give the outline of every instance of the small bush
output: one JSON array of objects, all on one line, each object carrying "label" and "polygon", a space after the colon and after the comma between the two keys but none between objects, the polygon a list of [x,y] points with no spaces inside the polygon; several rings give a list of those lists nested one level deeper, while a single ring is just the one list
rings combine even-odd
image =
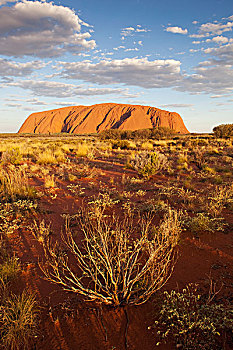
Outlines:
[{"label": "small bush", "polygon": [[146,150],[150,150],[150,151],[154,149],[152,148],[154,148],[152,143],[148,141],[144,142],[143,142],[141,146],[142,149]]},{"label": "small bush", "polygon": [[149,152],[145,151],[143,152],[135,154],[135,158],[130,160],[130,165],[133,169],[139,171],[137,172],[145,177],[148,177],[155,174],[160,171],[168,167],[168,161],[167,157],[163,154],[158,152]]},{"label": "small bush", "polygon": [[207,231],[208,232],[224,231],[225,225],[222,218],[212,218],[208,216],[203,213],[198,213],[196,217],[190,218],[187,225],[191,232],[195,233],[199,233]]},{"label": "small bush", "polygon": [[186,350],[194,350],[198,349],[203,350],[218,349],[222,349],[220,336],[222,332],[233,331],[233,309],[221,304],[216,304],[209,300],[204,300],[197,292],[197,286],[190,284],[180,292],[174,290],[170,292],[164,292],[164,300],[160,311],[159,318],[155,323],[158,334],[162,342],[169,342],[173,341],[178,346]]},{"label": "small bush", "polygon": [[105,130],[99,133],[99,136],[101,140],[108,140],[113,139],[111,140],[121,139],[121,135],[122,131],[118,129],[108,129],[110,130]]},{"label": "small bush", "polygon": [[129,141],[125,140],[121,140],[117,141],[112,141],[112,149],[117,149],[119,148],[124,150],[125,149],[129,149],[131,148],[130,143]]}]

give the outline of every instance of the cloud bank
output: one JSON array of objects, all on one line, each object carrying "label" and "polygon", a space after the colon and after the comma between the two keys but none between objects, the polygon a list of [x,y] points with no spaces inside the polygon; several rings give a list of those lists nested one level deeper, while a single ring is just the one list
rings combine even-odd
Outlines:
[{"label": "cloud bank", "polygon": [[8,56],[25,56],[50,57],[56,57],[65,54],[66,52],[77,53],[86,50],[93,49],[96,45],[95,40],[90,40],[91,36],[89,32],[81,32],[82,26],[89,26],[77,16],[74,11],[67,7],[55,5],[51,2],[49,3],[45,2],[24,0],[23,2],[19,2],[11,7],[0,7],[0,38],[1,42],[0,49],[0,54]]},{"label": "cloud bank", "polygon": [[159,60],[149,61],[148,58],[126,58],[121,60],[103,60],[97,63],[89,62],[91,61],[75,62],[58,62],[57,69],[61,69],[60,76],[67,79],[76,79],[88,82],[104,85],[114,84],[118,83],[126,85],[137,86],[145,88],[161,88],[174,86],[179,79],[180,81],[180,61],[171,59],[169,60]]},{"label": "cloud bank", "polygon": [[21,77],[29,75],[36,69],[40,69],[46,66],[46,64],[40,61],[33,61],[25,63],[21,63],[13,61],[0,58],[0,76],[5,77],[10,77],[8,76],[15,77]]},{"label": "cloud bank", "polygon": [[15,87],[19,87],[26,90],[30,90],[35,96],[44,96],[49,97],[64,98],[78,96],[90,96],[107,95],[114,94],[126,96],[131,97],[138,97],[129,93],[128,89],[116,88],[104,88],[86,87],[82,85],[70,84],[59,82],[51,81],[47,81],[23,80],[21,81],[8,83],[7,86]]}]

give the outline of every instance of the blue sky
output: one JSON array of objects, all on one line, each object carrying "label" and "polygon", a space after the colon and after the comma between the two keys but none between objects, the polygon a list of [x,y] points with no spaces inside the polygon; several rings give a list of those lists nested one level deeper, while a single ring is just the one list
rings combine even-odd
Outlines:
[{"label": "blue sky", "polygon": [[34,112],[72,105],[89,105],[97,103],[110,102],[148,105],[177,112],[181,115],[188,129],[193,132],[210,132],[214,126],[223,123],[233,123],[233,0],[177,0],[123,0],[115,1],[111,0],[47,1],[12,1],[0,0],[0,132],[16,132],[28,115]]}]

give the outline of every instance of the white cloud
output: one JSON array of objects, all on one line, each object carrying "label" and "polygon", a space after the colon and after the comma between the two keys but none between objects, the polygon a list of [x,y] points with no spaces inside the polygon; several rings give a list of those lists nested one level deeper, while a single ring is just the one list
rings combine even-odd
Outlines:
[{"label": "white cloud", "polygon": [[13,82],[5,85],[8,86],[19,87],[26,90],[30,90],[35,96],[44,96],[48,97],[64,98],[76,96],[89,96],[106,95],[115,94],[124,96],[135,97],[135,95],[129,93],[128,89],[116,88],[105,88],[85,87],[84,85],[80,85],[70,84],[52,81],[23,80],[24,81]]},{"label": "white cloud", "polygon": [[60,74],[63,78],[83,80],[83,81],[105,85],[118,83],[126,85],[137,86],[148,88],[161,88],[173,86],[180,80],[180,61],[174,60],[175,59],[149,61],[148,58],[126,58],[121,60],[103,60],[97,63],[93,63],[88,61],[78,62],[59,62],[57,66],[57,70],[61,70]]},{"label": "white cloud", "polygon": [[200,64],[195,68],[194,73],[188,76],[184,76],[179,87],[175,90],[182,91],[188,91],[192,93],[198,94],[203,93],[212,94],[216,95],[229,94],[233,93],[233,88],[232,84],[233,78],[233,70],[231,65],[223,63],[225,61],[214,60],[210,60]]},{"label": "white cloud", "polygon": [[205,53],[207,54],[211,54],[221,59],[223,64],[229,64],[233,65],[233,43],[228,43],[230,44],[225,45],[215,48],[209,48],[204,50]]},{"label": "white cloud", "polygon": [[186,29],[182,29],[181,27],[175,26],[173,27],[168,27],[167,26],[166,31],[169,32],[177,34],[182,34],[184,35],[188,33],[188,30]]},{"label": "white cloud", "polygon": [[4,77],[9,76],[19,77],[19,76],[23,77],[24,76],[31,75],[34,70],[43,68],[46,64],[40,61],[33,61],[25,63],[22,63],[4,59],[0,58],[0,76]]},{"label": "white cloud", "polygon": [[165,108],[176,108],[174,109],[179,108],[192,108],[195,106],[192,104],[181,104],[176,103],[172,104],[168,104],[160,105],[160,107]]},{"label": "white cloud", "polygon": [[139,51],[139,49],[137,48],[130,48],[123,50],[126,52],[135,51]]},{"label": "white cloud", "polygon": [[3,100],[11,103],[16,102],[26,103],[24,102],[34,105],[47,105],[48,103],[41,101],[36,98],[28,99],[25,100],[24,98],[6,98]]},{"label": "white cloud", "polygon": [[77,105],[77,102],[58,102],[54,103],[54,105],[58,106],[62,107],[60,106],[65,106],[70,107],[68,106],[73,106]]},{"label": "white cloud", "polygon": [[47,105],[48,105],[48,103],[41,101],[36,98],[32,98],[34,99],[28,99],[24,102],[26,102],[33,105],[44,105],[42,106]]},{"label": "white cloud", "polygon": [[224,32],[231,31],[233,26],[233,22],[230,22],[230,21],[225,24],[219,23],[206,23],[201,25],[199,29],[201,35],[202,34],[207,36],[212,35],[220,35]]},{"label": "white cloud", "polygon": [[121,49],[125,49],[125,46],[122,45],[114,48],[112,49],[116,51],[117,51]]},{"label": "white cloud", "polygon": [[203,38],[207,35],[203,34],[190,34],[189,37],[192,38]]},{"label": "white cloud", "polygon": [[125,37],[132,36],[133,36],[139,33],[146,33],[151,31],[151,30],[146,28],[142,28],[142,26],[140,25],[135,26],[137,27],[129,27],[123,28],[121,32],[122,40],[126,39],[125,38]]},{"label": "white cloud", "polygon": [[192,41],[192,44],[200,44],[202,42],[198,41]]},{"label": "white cloud", "polygon": [[17,0],[0,0],[0,6],[1,6],[7,3],[12,2],[17,2]]},{"label": "white cloud", "polygon": [[10,108],[21,108],[22,106],[22,104],[12,103],[7,103],[3,105],[6,106]]},{"label": "white cloud", "polygon": [[91,35],[89,32],[81,33],[81,29],[82,25],[88,26],[70,8],[56,5],[52,2],[48,3],[47,2],[22,0],[24,2],[19,2],[10,8],[5,6],[0,8],[0,38],[1,42],[0,49],[0,54],[10,56],[17,56],[34,55],[40,57],[53,57],[61,55],[67,52],[76,53],[94,48],[96,44],[94,40],[90,40]]},{"label": "white cloud", "polygon": [[212,41],[217,43],[224,44],[228,42],[228,38],[223,36],[215,36],[217,37],[213,37],[212,40]]}]

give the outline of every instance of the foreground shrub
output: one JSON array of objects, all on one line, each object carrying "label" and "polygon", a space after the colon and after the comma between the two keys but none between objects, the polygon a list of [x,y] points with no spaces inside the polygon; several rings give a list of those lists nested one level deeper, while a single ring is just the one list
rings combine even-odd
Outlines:
[{"label": "foreground shrub", "polygon": [[207,350],[214,349],[223,349],[220,345],[220,337],[221,333],[233,330],[233,308],[228,308],[221,304],[214,303],[212,297],[206,301],[197,293],[197,286],[190,284],[180,292],[174,290],[169,293],[164,291],[164,300],[160,311],[159,318],[156,322],[157,333],[161,339],[162,342],[167,342],[175,341],[176,345],[184,349],[189,350],[203,349]]},{"label": "foreground shrub", "polygon": [[233,137],[233,124],[224,124],[217,126],[213,128],[214,136],[218,138],[220,138]]},{"label": "foreground shrub", "polygon": [[130,165],[133,169],[138,171],[138,173],[146,177],[148,177],[157,173],[157,172],[162,170],[168,167],[168,161],[167,157],[163,154],[158,152],[149,152],[145,151],[143,152],[135,154],[135,158],[130,160]]},{"label": "foreground shrub", "polygon": [[5,299],[0,307],[0,348],[7,350],[7,349],[14,350],[24,349],[28,349],[32,338],[36,334],[37,318],[37,309],[36,302],[34,296],[24,291],[21,296],[12,295]]},{"label": "foreground shrub", "polygon": [[181,230],[177,212],[170,209],[159,227],[155,228],[148,217],[126,218],[120,220],[114,214],[111,219],[105,216],[103,211],[98,211],[98,216],[88,210],[83,209],[80,214],[73,217],[72,225],[77,224],[83,237],[80,245],[77,241],[77,232],[72,232],[70,228],[70,220],[68,216],[63,240],[69,252],[48,240],[44,245],[46,264],[41,267],[47,279],[52,282],[61,285],[66,290],[82,295],[85,299],[115,306],[127,304],[141,304],[147,301],[151,295],[161,288],[166,282],[170,276],[174,266],[175,250]]}]

